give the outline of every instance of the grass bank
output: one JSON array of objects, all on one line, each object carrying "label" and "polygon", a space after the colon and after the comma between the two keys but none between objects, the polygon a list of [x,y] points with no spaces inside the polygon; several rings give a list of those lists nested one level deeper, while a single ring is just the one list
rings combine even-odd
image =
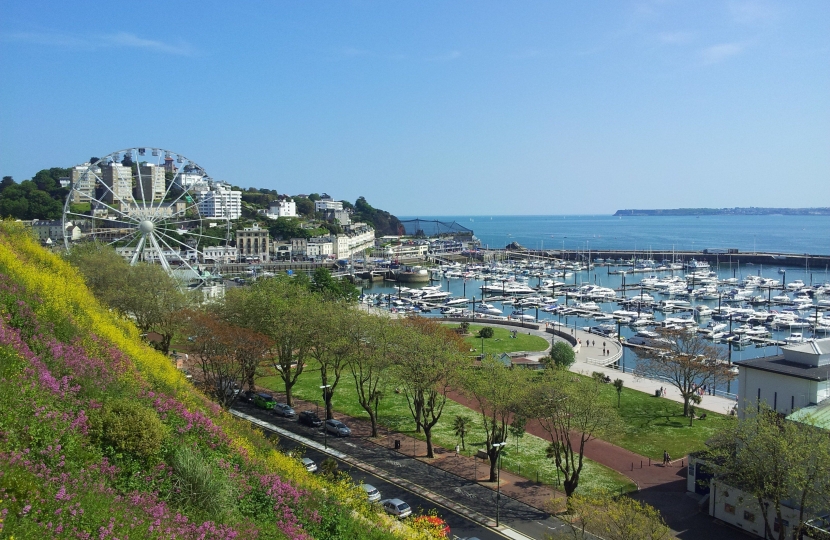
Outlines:
[{"label": "grass bank", "polygon": [[[511,337],[512,330],[499,327],[492,327],[494,331],[494,337],[483,339],[484,353],[489,354],[496,354],[516,352],[520,351],[537,352],[546,350],[550,344],[547,340],[539,336],[529,334],[521,328],[516,328],[517,333],[515,338]],[[471,335],[465,337],[465,342],[469,345],[471,353],[482,354],[482,338],[477,337],[480,329],[485,326],[470,324],[468,331]],[[457,324],[451,327],[458,328]]]}]

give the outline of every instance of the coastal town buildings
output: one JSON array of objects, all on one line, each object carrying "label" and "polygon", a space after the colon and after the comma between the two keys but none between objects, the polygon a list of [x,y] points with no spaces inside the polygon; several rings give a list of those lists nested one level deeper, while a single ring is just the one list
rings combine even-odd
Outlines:
[{"label": "coastal town buildings", "polygon": [[241,191],[231,190],[229,185],[223,183],[215,182],[205,189],[196,190],[198,201],[197,205],[200,215],[204,218],[223,219],[236,220],[240,218],[242,212]]},{"label": "coastal town buildings", "polygon": [[268,230],[260,228],[257,224],[253,226],[236,231],[236,245],[240,262],[268,262],[270,259],[271,247],[271,238]]},{"label": "coastal town buildings", "polygon": [[296,203],[291,198],[284,198],[271,202],[266,216],[272,219],[276,219],[280,217],[297,217]]}]

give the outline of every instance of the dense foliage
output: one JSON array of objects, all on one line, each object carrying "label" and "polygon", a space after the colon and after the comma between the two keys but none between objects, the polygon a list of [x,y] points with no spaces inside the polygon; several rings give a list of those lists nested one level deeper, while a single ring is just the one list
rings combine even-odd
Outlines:
[{"label": "dense foliage", "polygon": [[72,266],[39,247],[21,226],[7,222],[0,225],[0,536],[12,538],[184,538],[188,539],[275,538],[326,538],[351,539],[428,538],[427,534],[400,525],[369,507],[359,489],[344,480],[332,481],[309,474],[295,459],[284,455],[247,424],[233,419],[195,390],[166,357],[139,341],[139,330],[128,319],[101,307]]},{"label": "dense foliage", "polygon": [[403,234],[403,227],[399,219],[395,216],[386,211],[374,208],[362,196],[357,199],[354,208],[353,221],[364,222],[372,226],[375,230],[378,236]]}]

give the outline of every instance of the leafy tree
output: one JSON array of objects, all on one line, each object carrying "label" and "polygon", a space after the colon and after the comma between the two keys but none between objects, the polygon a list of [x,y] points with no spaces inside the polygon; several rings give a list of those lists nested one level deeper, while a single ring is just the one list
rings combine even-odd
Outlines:
[{"label": "leafy tree", "polygon": [[517,455],[519,451],[519,439],[525,435],[526,431],[527,418],[526,418],[520,414],[515,414],[513,420],[508,429],[511,435],[513,435],[516,441],[517,449]]},{"label": "leafy tree", "polygon": [[318,304],[316,309],[315,320],[317,331],[312,337],[309,353],[320,365],[321,386],[330,386],[323,390],[323,399],[325,406],[326,419],[333,418],[332,403],[332,398],[343,374],[348,368],[348,364],[352,354],[354,344],[349,338],[351,320],[351,311],[346,303],[339,302],[332,304]]},{"label": "leafy tree", "polygon": [[0,181],[0,192],[1,192],[8,187],[9,187],[16,184],[12,176],[3,176],[2,181],[1,183]]},{"label": "leafy tree", "polygon": [[416,430],[423,429],[426,440],[428,458],[434,458],[432,430],[440,419],[451,388],[455,386],[468,362],[464,353],[465,347],[463,339],[454,332],[434,320],[420,317],[413,317],[402,320],[401,324],[404,328],[401,341],[393,357],[396,378],[404,390],[408,405],[416,424]]},{"label": "leafy tree", "polygon": [[723,351],[703,338],[699,334],[678,330],[660,329],[663,346],[638,352],[641,359],[638,370],[649,377],[663,379],[679,390],[684,401],[684,416],[689,416],[689,402],[702,386],[711,385],[716,381],[725,382],[733,377]]},{"label": "leafy tree", "polygon": [[7,185],[0,194],[0,217],[9,217],[22,220],[41,219],[60,219],[63,207],[60,201],[51,198],[48,192],[40,190],[33,181],[26,180],[18,184]]},{"label": "leafy tree", "polygon": [[298,214],[305,216],[313,216],[315,212],[314,202],[306,198],[298,197],[294,197],[294,202],[295,202]]},{"label": "leafy tree", "polygon": [[454,419],[453,427],[455,435],[460,438],[463,451],[466,450],[465,445],[465,437],[469,430],[471,423],[471,418],[465,415],[457,415]]},{"label": "leafy tree", "polygon": [[495,359],[483,359],[479,369],[470,370],[466,373],[462,383],[465,392],[475,400],[481,413],[485,432],[485,442],[490,463],[490,482],[496,482],[496,470],[500,447],[494,447],[493,443],[501,443],[506,440],[509,421],[514,412],[526,406],[524,402],[529,384],[529,372],[525,370],[511,369]]},{"label": "leafy tree", "polygon": [[[808,415],[798,423],[784,418],[763,403],[757,411],[749,411],[733,426],[721,432],[709,443],[711,458],[707,461],[716,473],[712,488],[724,491],[728,485],[738,487],[749,497],[754,498],[763,517],[765,528],[764,538],[775,538],[771,525],[773,517],[783,523],[782,506],[787,502],[799,511],[798,523],[792,525],[792,539],[800,538],[807,520],[811,517],[810,509],[827,507],[830,490],[830,444],[826,430],[812,426],[815,419]],[[785,527],[780,527],[776,538],[783,540],[786,536]]]},{"label": "leafy tree", "polygon": [[271,221],[269,227],[268,227],[270,235],[276,238],[281,238],[284,240],[288,240],[292,238],[310,238],[311,236],[310,231],[302,228],[300,220],[296,218],[286,217],[280,217],[275,220]]},{"label": "leafy tree", "polygon": [[270,361],[272,369],[283,381],[285,388],[287,405],[293,405],[293,387],[304,370],[316,330],[314,321],[315,305],[319,301],[300,283],[285,275],[280,275],[275,277],[257,280],[251,287],[233,289],[226,294],[226,305],[231,314],[232,320],[269,337],[274,344]]},{"label": "leafy tree", "polygon": [[567,500],[569,514],[560,516],[566,525],[548,538],[561,539],[587,540],[599,537],[608,540],[669,540],[674,538],[659,512],[651,506],[626,496],[614,496],[610,494],[601,494],[593,496],[584,496],[575,494]]},{"label": "leafy tree", "polygon": [[321,200],[321,196],[317,193],[313,193],[308,196],[308,200],[315,202]]},{"label": "leafy tree", "polygon": [[479,330],[478,335],[479,338],[483,338],[488,339],[493,337],[494,335],[494,328],[485,326]]},{"label": "leafy tree", "polygon": [[212,312],[206,311],[189,311],[181,315],[187,322],[188,333],[193,341],[193,356],[199,367],[201,374],[200,381],[206,393],[223,408],[228,409],[236,401],[237,391],[247,383],[251,390],[254,375],[259,364],[267,354],[272,344],[267,337],[249,329],[230,324]]},{"label": "leafy tree", "polygon": [[618,378],[613,381],[613,385],[615,388],[618,395],[618,408],[620,407],[621,395],[624,385],[624,381]]},{"label": "leafy tree", "polygon": [[[111,247],[99,242],[84,242],[73,245],[71,250],[65,256],[67,261],[78,269],[83,277],[88,287],[97,299],[110,307],[118,309],[119,299],[128,286],[129,275],[131,270],[128,262]],[[128,313],[119,310],[124,316]]]},{"label": "leafy tree", "polygon": [[537,419],[542,428],[548,433],[551,443],[548,449],[548,454],[564,477],[563,483],[566,495],[570,497],[578,487],[580,476],[583,466],[585,444],[593,438],[609,435],[619,428],[621,421],[616,411],[601,398],[601,385],[593,379],[574,378],[564,369],[545,370],[542,378],[536,382],[523,412],[529,417]]},{"label": "leafy tree", "polygon": [[315,270],[310,284],[311,290],[320,294],[325,298],[348,301],[356,301],[360,293],[356,286],[347,279],[343,278],[335,279],[327,268],[320,267]]},{"label": "leafy tree", "polygon": [[554,344],[548,357],[543,358],[542,362],[548,367],[554,366],[567,369],[575,362],[575,354],[572,347],[567,343],[561,341]]},{"label": "leafy tree", "polygon": [[353,346],[352,356],[348,365],[354,379],[358,402],[367,413],[371,422],[372,437],[378,437],[377,422],[377,409],[389,379],[388,370],[391,366],[390,356],[395,348],[400,327],[387,317],[376,317],[358,311],[353,313],[348,336]]}]

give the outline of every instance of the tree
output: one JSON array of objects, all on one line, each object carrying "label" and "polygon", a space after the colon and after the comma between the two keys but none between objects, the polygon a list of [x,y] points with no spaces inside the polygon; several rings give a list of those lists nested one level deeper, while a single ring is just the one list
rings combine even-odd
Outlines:
[{"label": "tree", "polygon": [[339,300],[356,301],[360,293],[359,289],[350,281],[344,278],[335,279],[327,268],[319,267],[314,272],[310,285],[311,289],[325,297],[331,299]]},{"label": "tree", "polygon": [[704,385],[712,385],[716,381],[725,382],[733,377],[722,351],[695,333],[690,333],[683,330],[660,329],[662,346],[645,350],[639,354],[641,359],[638,370],[648,377],[666,380],[680,391],[684,401],[684,416],[688,416],[691,397]]},{"label": "tree", "polygon": [[479,330],[478,335],[479,338],[483,338],[488,339],[493,337],[494,335],[494,329],[491,327],[484,327]]},{"label": "tree", "polygon": [[395,377],[402,387],[417,428],[422,427],[426,440],[428,458],[434,458],[434,449],[432,439],[432,430],[440,419],[450,390],[458,381],[462,371],[469,364],[465,354],[465,341],[450,329],[431,319],[419,317],[412,317],[400,321],[403,327],[402,338],[394,356]]},{"label": "tree", "polygon": [[585,540],[598,537],[607,540],[669,540],[674,538],[659,512],[651,506],[626,496],[614,496],[610,494],[601,494],[594,496],[584,496],[575,494],[567,500],[568,514],[559,516],[566,525],[550,538],[558,539],[571,538],[577,540]]},{"label": "tree", "polygon": [[[807,414],[797,422],[784,418],[763,403],[757,411],[749,411],[732,427],[717,434],[710,443],[710,459],[706,461],[712,468],[716,478],[712,489],[725,490],[724,486],[736,486],[756,501],[765,522],[765,539],[774,537],[770,516],[783,523],[782,506],[785,501],[794,502],[799,512],[799,522],[792,527],[792,539],[800,538],[806,521],[812,516],[808,513],[811,508],[826,508],[830,491],[830,441],[826,430],[812,426],[814,419]],[[786,537],[785,527],[780,527],[776,538],[782,540]]]},{"label": "tree", "polygon": [[482,415],[488,457],[490,461],[490,481],[495,483],[497,463],[500,447],[494,447],[493,444],[505,442],[507,435],[507,428],[513,413],[523,407],[530,376],[528,370],[512,369],[494,359],[483,359],[479,368],[469,370],[464,376],[462,384],[465,392],[475,400]]},{"label": "tree", "polygon": [[594,379],[576,378],[563,369],[545,370],[542,378],[534,384],[525,414],[531,418],[535,418],[550,437],[551,443],[548,450],[548,454],[564,477],[563,485],[569,498],[578,487],[583,464],[585,444],[593,438],[609,435],[619,428],[621,421],[616,411],[601,398],[601,384]]},{"label": "tree", "polygon": [[223,408],[228,409],[236,400],[238,390],[248,383],[250,389],[250,382],[257,367],[271,347],[271,342],[267,337],[249,329],[230,324],[215,314],[207,311],[189,311],[181,315],[187,322],[188,333],[193,341],[193,357],[197,364],[201,373],[200,382],[205,392]]},{"label": "tree", "polygon": [[118,301],[126,289],[130,271],[130,264],[111,247],[99,242],[84,242],[72,246],[72,249],[65,254],[66,260],[78,269],[88,287],[95,297],[104,304],[121,312],[122,316],[128,313],[118,308]]},{"label": "tree", "polygon": [[575,354],[572,347],[568,343],[562,342],[557,342],[552,346],[550,355],[542,360],[546,365],[546,367],[555,366],[567,369],[575,362]]},{"label": "tree", "polygon": [[624,381],[618,378],[613,381],[613,385],[615,388],[618,395],[618,408],[620,407],[621,395],[624,385]]},{"label": "tree", "polygon": [[230,312],[231,319],[241,325],[268,336],[274,344],[269,360],[273,371],[283,380],[287,405],[293,405],[293,388],[299,377],[303,373],[316,330],[314,316],[316,312],[315,304],[321,302],[300,283],[285,275],[270,278],[259,279],[250,287],[232,289],[226,296],[225,303]]},{"label": "tree", "polygon": [[468,433],[471,422],[471,420],[468,416],[464,415],[457,415],[454,419],[453,427],[455,435],[461,439],[462,450],[466,450],[465,443],[465,437]]},{"label": "tree", "polygon": [[347,369],[349,360],[353,350],[354,344],[349,338],[350,330],[349,326],[352,321],[351,311],[346,303],[335,303],[333,304],[318,304],[314,319],[318,330],[312,337],[309,353],[318,363],[320,367],[321,386],[329,388],[323,388],[323,397],[326,419],[333,418],[332,403],[332,398],[343,373]]},{"label": "tree", "polygon": [[371,422],[372,437],[378,437],[377,422],[377,409],[389,378],[388,370],[391,366],[390,356],[396,344],[396,336],[400,327],[387,317],[377,317],[356,310],[353,314],[348,336],[353,346],[350,360],[348,364],[354,379],[358,402],[367,413]]},{"label": "tree", "polygon": [[527,419],[520,414],[516,414],[513,420],[508,429],[511,435],[513,435],[516,440],[517,450],[517,455],[519,451],[519,439],[523,437],[526,431]]}]

